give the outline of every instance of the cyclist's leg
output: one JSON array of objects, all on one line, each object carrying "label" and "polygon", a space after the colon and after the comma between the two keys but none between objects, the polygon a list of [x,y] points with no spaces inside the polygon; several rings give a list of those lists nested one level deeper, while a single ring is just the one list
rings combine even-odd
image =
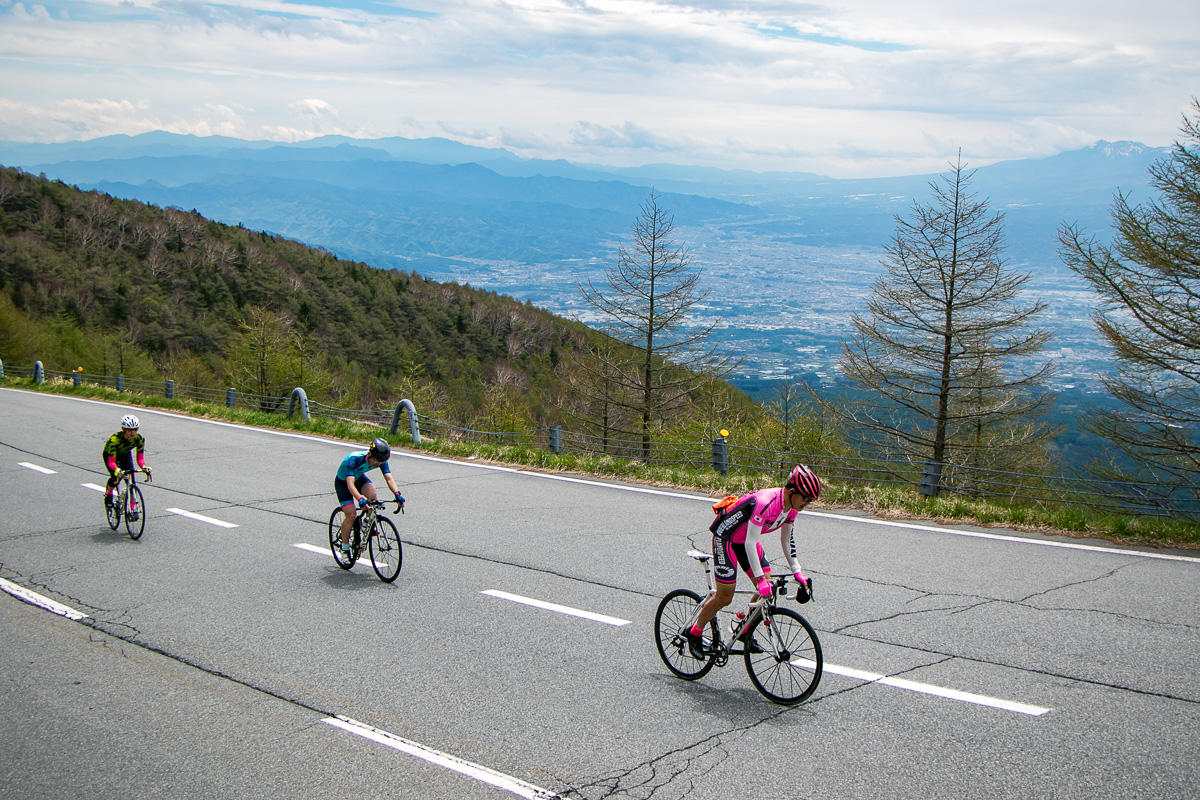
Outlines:
[{"label": "cyclist's leg", "polygon": [[340,526],[340,538],[345,550],[349,545],[350,535],[356,514],[355,502],[344,480],[335,479],[335,492],[344,512]]},{"label": "cyclist's leg", "polygon": [[356,484],[361,494],[370,501],[374,501],[378,498],[376,490],[370,479],[364,475]]},{"label": "cyclist's leg", "polygon": [[733,544],[725,538],[714,535],[713,541],[715,593],[706,600],[702,606],[696,623],[693,627],[693,631],[702,630],[717,613],[732,602],[736,586],[738,560]]},{"label": "cyclist's leg", "polygon": [[[133,467],[133,460],[132,451],[122,454],[118,454],[115,458],[117,469],[125,471],[131,471]],[[110,502],[118,482],[115,471],[108,469],[107,459],[105,462],[105,468],[109,473],[109,477],[106,484],[105,493]]]},{"label": "cyclist's leg", "polygon": [[109,469],[106,459],[104,463],[105,468],[108,473],[108,477],[104,489],[105,505],[111,505],[113,492],[117,483],[115,470]]}]

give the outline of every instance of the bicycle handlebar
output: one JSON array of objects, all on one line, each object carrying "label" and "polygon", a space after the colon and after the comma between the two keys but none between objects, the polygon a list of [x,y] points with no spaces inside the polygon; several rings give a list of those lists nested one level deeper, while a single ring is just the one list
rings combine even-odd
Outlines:
[{"label": "bicycle handlebar", "polygon": [[[387,503],[377,499],[375,500],[367,500],[367,505],[377,509],[386,507]],[[394,501],[397,505],[396,510],[392,511],[393,515],[403,513],[403,507],[398,501]]]},{"label": "bicycle handlebar", "polygon": [[146,482],[152,482],[152,473],[144,468],[141,468],[133,470],[127,470],[117,469],[114,475],[116,480],[120,480],[128,476],[130,480],[134,480],[133,474],[137,472],[144,472]]}]

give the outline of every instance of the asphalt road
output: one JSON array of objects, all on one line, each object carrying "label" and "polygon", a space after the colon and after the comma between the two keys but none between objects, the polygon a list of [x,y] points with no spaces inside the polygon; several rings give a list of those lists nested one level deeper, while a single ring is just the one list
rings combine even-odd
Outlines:
[{"label": "asphalt road", "polygon": [[[669,589],[703,587],[703,574],[685,552],[708,547],[709,498],[608,482],[543,475],[396,451],[391,463],[409,506],[396,520],[405,543],[404,568],[394,585],[379,581],[365,560],[345,573],[326,549],[334,470],[352,444],[63,397],[0,389],[0,588],[0,796],[7,798],[120,797],[586,798],[1194,798],[1200,785],[1200,556],[980,529],[889,522],[843,512],[805,511],[797,527],[802,563],[816,581],[817,601],[799,608],[820,633],[827,673],[810,701],[787,709],[761,698],[736,660],[693,684],[671,676],[656,654],[651,626],[658,601]],[[140,417],[155,478],[144,490],[149,517],[139,542],[108,529],[102,508],[100,447],[130,409]],[[583,612],[566,613],[486,593],[500,592]]]}]

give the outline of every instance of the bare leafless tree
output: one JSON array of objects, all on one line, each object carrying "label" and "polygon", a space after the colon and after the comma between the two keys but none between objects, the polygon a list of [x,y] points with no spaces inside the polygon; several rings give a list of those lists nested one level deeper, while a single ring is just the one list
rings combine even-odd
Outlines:
[{"label": "bare leafless tree", "polygon": [[1012,426],[1012,419],[1036,420],[1052,401],[1052,394],[1039,390],[1055,368],[1050,362],[1020,367],[1017,362],[1038,354],[1052,335],[1047,329],[1029,327],[1046,306],[1042,301],[1022,305],[1019,298],[1030,275],[1011,272],[1003,260],[1003,217],[966,189],[973,172],[966,171],[960,158],[938,182],[931,183],[932,203],[914,203],[909,218],[896,217],[897,229],[885,251],[885,275],[876,281],[866,315],[853,315],[854,334],[843,345],[838,364],[846,377],[856,384],[855,401],[839,407],[826,402],[826,409],[840,414],[870,442],[897,448],[911,458],[968,463],[966,453],[995,446],[986,430],[1003,428],[1009,436],[1020,435],[1008,448],[1014,456],[1023,447],[1043,448],[1057,431],[1046,425]]},{"label": "bare leafless tree", "polygon": [[1060,230],[1061,253],[1065,263],[1091,284],[1104,303],[1094,317],[1098,330],[1115,352],[1117,373],[1104,382],[1110,393],[1123,405],[1117,410],[1093,410],[1080,420],[1082,427],[1111,441],[1134,465],[1101,470],[1111,477],[1138,477],[1160,485],[1164,502],[1181,489],[1194,500],[1200,496],[1200,100],[1193,98],[1194,117],[1183,116],[1182,140],[1176,142],[1169,156],[1150,167],[1151,183],[1160,197],[1145,206],[1131,206],[1126,195],[1117,194],[1112,212],[1116,238],[1107,246],[1070,224]]},{"label": "bare leafless tree", "polygon": [[692,325],[691,310],[708,295],[698,288],[700,271],[693,266],[688,249],[673,242],[674,218],[660,203],[660,197],[652,192],[634,224],[632,242],[619,248],[616,264],[606,270],[607,289],[598,288],[589,281],[579,286],[583,300],[606,317],[601,329],[627,346],[623,356],[616,358],[605,349],[595,351],[602,373],[617,384],[612,396],[638,414],[643,457],[650,456],[651,429],[708,377],[724,377],[737,365],[735,360],[704,344],[716,323]]}]

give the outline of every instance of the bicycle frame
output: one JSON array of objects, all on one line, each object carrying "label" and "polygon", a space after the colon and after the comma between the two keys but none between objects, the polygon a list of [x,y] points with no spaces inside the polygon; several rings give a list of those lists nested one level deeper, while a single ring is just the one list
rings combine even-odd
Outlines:
[{"label": "bicycle frame", "polygon": [[114,489],[114,504],[124,508],[124,504],[128,493],[128,487],[132,484],[136,484],[136,470],[122,470],[120,476]]},{"label": "bicycle frame", "polygon": [[[772,592],[770,596],[764,597],[758,593],[757,589],[748,590],[735,589],[734,595],[753,595],[748,605],[744,618],[732,632],[727,643],[720,635],[714,645],[718,649],[717,666],[722,667],[726,664],[730,655],[734,653],[734,646],[739,639],[762,614],[766,607],[769,621],[769,613],[775,597],[786,595],[788,576],[776,576],[771,576]],[[711,564],[713,555],[695,550],[691,550],[686,554],[704,567],[708,591],[689,624],[694,625],[699,617],[700,608],[718,592]],[[774,635],[774,630],[766,623],[764,627]],[[722,627],[719,623],[717,629],[719,635]]]},{"label": "bicycle frame", "polygon": [[[816,632],[803,616],[777,602],[786,592],[790,574],[770,578],[772,592],[765,598],[752,589],[733,593],[751,596],[746,616],[731,626],[721,617],[706,621],[702,653],[693,649],[696,643],[689,633],[701,615],[704,604],[716,595],[718,588],[710,563],[713,556],[692,549],[687,555],[704,566],[708,588],[707,599],[691,589],[674,589],[664,596],[655,614],[654,637],[659,656],[674,675],[688,681],[699,680],[713,668],[725,666],[732,655],[742,655],[751,681],[759,692],[774,702],[789,705],[804,701],[816,690],[823,668],[823,657]],[[731,631],[727,642],[722,634],[723,627]]]},{"label": "bicycle frame", "polygon": [[[357,547],[361,552],[366,546],[367,538],[375,526],[376,508],[372,503],[368,502],[356,515],[352,530],[352,546]],[[381,501],[375,501],[382,506]]]}]

